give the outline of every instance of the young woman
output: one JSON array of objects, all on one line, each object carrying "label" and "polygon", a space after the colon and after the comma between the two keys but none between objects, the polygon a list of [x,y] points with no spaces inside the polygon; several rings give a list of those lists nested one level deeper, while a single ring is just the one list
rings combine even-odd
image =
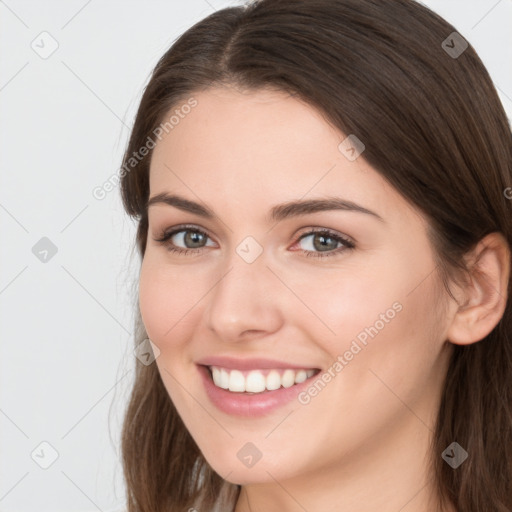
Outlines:
[{"label": "young woman", "polygon": [[512,316],[510,271],[512,236],[512,138],[508,121],[488,73],[472,47],[443,19],[413,0],[264,0],[215,12],[185,32],[160,59],[145,90],[122,165],[122,195],[126,212],[139,222],[136,240],[141,262],[136,345],[149,338],[156,360],[140,363],[124,423],[122,446],[129,512],[220,511],[455,512],[512,512]]}]

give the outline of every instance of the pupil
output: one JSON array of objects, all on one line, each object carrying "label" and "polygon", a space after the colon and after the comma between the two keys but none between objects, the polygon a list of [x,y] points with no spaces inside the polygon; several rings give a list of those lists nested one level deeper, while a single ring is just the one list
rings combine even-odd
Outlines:
[{"label": "pupil", "polygon": [[201,234],[197,232],[189,232],[186,236],[187,242],[189,241],[193,244],[199,241],[198,238],[202,238],[202,234]]},{"label": "pupil", "polygon": [[[325,240],[330,240],[334,241],[334,245],[336,245],[336,241],[331,237],[330,236],[318,235],[318,239],[316,236],[315,239],[315,244],[314,242],[315,249],[320,250],[327,248],[325,247],[329,248],[329,244],[325,242],[327,241]],[[322,241],[318,244],[316,243],[316,239],[317,240],[319,239]],[[334,248],[336,247],[331,247]]]}]

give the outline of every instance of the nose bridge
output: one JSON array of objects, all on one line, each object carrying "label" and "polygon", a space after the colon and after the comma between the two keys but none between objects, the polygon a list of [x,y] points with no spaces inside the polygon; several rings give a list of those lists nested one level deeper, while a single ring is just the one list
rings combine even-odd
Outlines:
[{"label": "nose bridge", "polygon": [[235,341],[246,331],[271,331],[278,328],[280,316],[277,295],[271,292],[272,283],[268,281],[276,278],[266,267],[267,261],[262,247],[253,239],[244,239],[223,262],[221,275],[212,289],[206,314],[206,319],[209,329],[214,330],[220,339]]}]

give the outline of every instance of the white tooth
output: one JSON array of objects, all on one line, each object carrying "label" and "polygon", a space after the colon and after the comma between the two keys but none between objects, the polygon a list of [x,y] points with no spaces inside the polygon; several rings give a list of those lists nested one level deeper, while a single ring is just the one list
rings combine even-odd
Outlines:
[{"label": "white tooth", "polygon": [[302,369],[298,370],[286,369],[282,375],[276,370],[271,370],[265,378],[261,370],[254,370],[248,373],[246,378],[240,370],[229,370],[219,367],[211,366],[212,377],[215,385],[220,388],[229,390],[233,392],[241,392],[260,393],[266,390],[270,391],[279,389],[281,386],[287,388],[304,381],[318,372],[312,369],[308,370]]},{"label": "white tooth", "polygon": [[266,380],[262,373],[258,371],[252,371],[246,376],[245,387],[245,391],[250,392],[255,392],[255,393],[264,391],[266,386]]},{"label": "white tooth", "polygon": [[229,374],[225,369],[221,368],[220,371],[220,381],[218,385],[220,387],[224,389],[229,389]]},{"label": "white tooth", "polygon": [[245,392],[245,379],[241,371],[235,370],[231,370],[229,377],[229,390],[233,392]]},{"label": "white tooth", "polygon": [[304,382],[307,378],[307,374],[305,370],[300,370],[296,372],[295,379],[295,383],[299,383]]},{"label": "white tooth", "polygon": [[278,371],[274,370],[271,370],[268,374],[266,378],[266,389],[269,390],[276,390],[280,388],[281,386],[281,378]]},{"label": "white tooth", "polygon": [[287,388],[292,386],[295,382],[295,372],[290,369],[286,369],[281,378],[281,382],[283,386],[283,387]]},{"label": "white tooth", "polygon": [[213,380],[215,384],[215,385],[220,387],[220,372],[219,368],[215,367],[211,367],[211,369]]}]

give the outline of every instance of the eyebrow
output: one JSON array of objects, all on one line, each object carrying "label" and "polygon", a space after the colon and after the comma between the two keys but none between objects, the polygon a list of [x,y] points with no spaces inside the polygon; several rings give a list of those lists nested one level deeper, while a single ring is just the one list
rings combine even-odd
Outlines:
[{"label": "eyebrow", "polygon": [[[349,211],[366,214],[374,217],[385,224],[384,219],[377,213],[362,206],[354,202],[337,197],[330,197],[323,199],[313,199],[292,201],[273,206],[270,210],[269,217],[269,222],[275,222],[298,216],[324,211],[337,210]],[[197,215],[208,219],[212,219],[216,217],[213,211],[207,207],[201,204],[177,195],[164,192],[151,197],[147,202],[146,209],[155,204],[164,204],[175,207],[183,211]]]}]

